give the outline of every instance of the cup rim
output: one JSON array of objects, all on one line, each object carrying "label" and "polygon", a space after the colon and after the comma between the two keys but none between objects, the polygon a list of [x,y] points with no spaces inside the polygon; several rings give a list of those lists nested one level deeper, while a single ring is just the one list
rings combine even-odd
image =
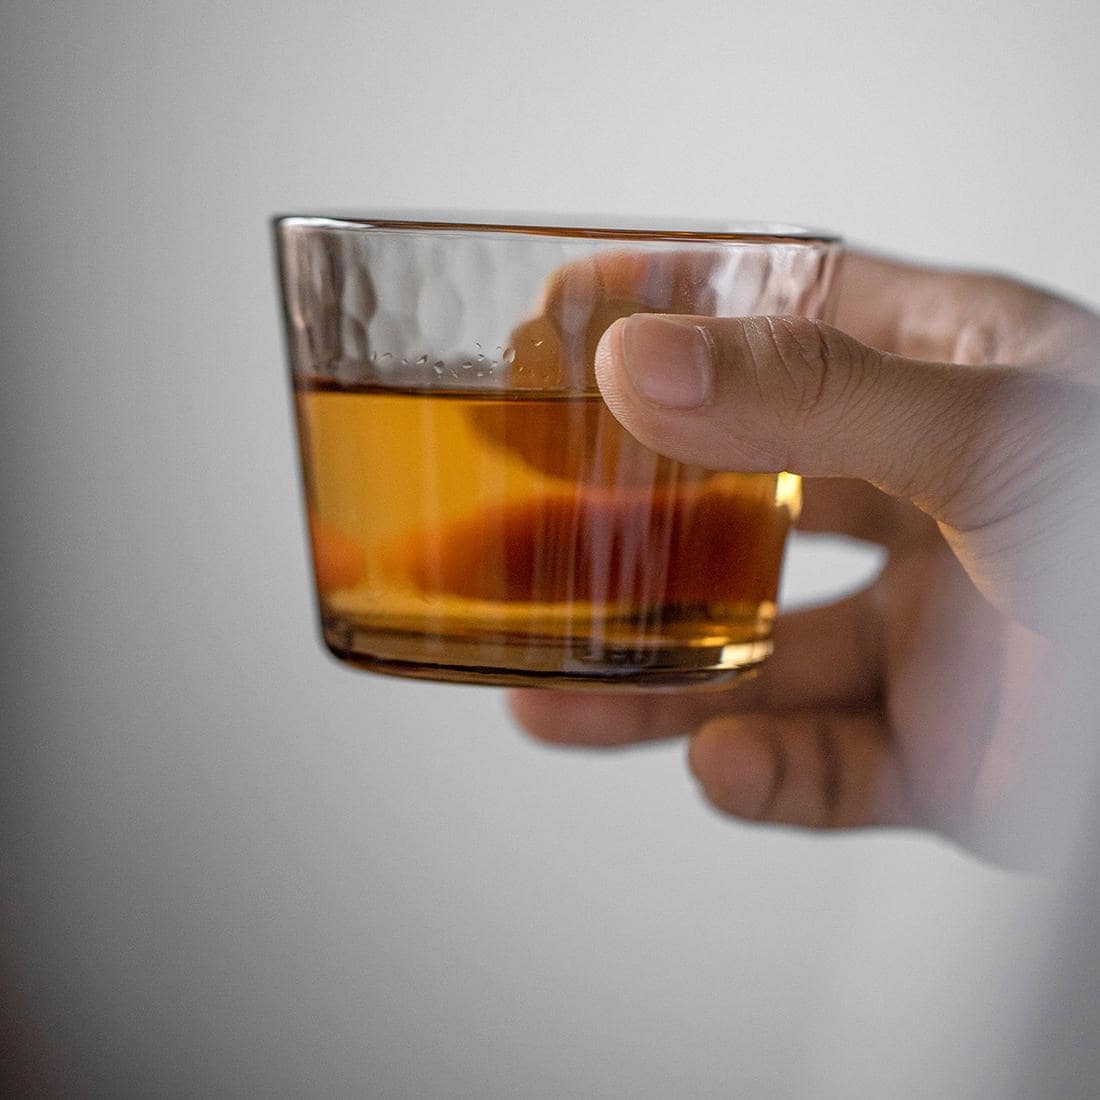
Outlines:
[{"label": "cup rim", "polygon": [[448,213],[402,211],[373,214],[280,214],[271,219],[276,231],[292,228],[449,234],[460,233],[511,236],[515,235],[575,239],[814,245],[825,246],[842,244],[841,237],[828,231],[793,224],[762,222],[714,222],[707,224],[680,222],[673,218],[658,224],[653,219],[587,216],[571,217],[518,214],[490,215],[479,212]]}]

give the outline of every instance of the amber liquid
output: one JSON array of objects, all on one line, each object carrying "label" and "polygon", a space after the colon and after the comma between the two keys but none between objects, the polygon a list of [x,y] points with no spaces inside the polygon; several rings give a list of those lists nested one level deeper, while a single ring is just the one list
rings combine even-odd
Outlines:
[{"label": "amber liquid", "polygon": [[658,685],[724,680],[767,655],[785,535],[799,500],[799,482],[790,475],[718,473],[669,461],[643,448],[614,420],[598,396],[555,397],[341,388],[328,383],[300,386],[296,396],[317,588],[325,642],[337,656],[380,671],[466,681]]}]

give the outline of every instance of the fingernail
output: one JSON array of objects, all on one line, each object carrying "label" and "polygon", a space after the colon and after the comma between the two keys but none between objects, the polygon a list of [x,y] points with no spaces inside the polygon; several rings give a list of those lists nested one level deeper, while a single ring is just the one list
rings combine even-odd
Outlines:
[{"label": "fingernail", "polygon": [[696,325],[674,321],[660,316],[635,314],[625,321],[622,341],[624,364],[634,386],[640,395],[653,403],[672,408],[691,409],[704,404],[711,394],[713,366],[710,346],[702,330]]}]

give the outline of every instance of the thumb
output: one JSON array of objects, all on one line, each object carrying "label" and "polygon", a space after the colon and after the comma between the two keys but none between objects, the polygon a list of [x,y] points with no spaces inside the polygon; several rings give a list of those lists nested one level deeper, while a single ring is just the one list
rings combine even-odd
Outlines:
[{"label": "thumb", "polygon": [[596,375],[607,406],[626,428],[649,448],[677,459],[715,469],[750,471],[786,470],[805,475],[861,478],[894,496],[908,499],[946,526],[968,531],[995,521],[1020,504],[1027,477],[1047,479],[1035,447],[1049,447],[1064,411],[1035,396],[1042,380],[1012,367],[976,367],[912,360],[880,352],[825,324],[804,318],[713,318],[639,314],[616,322],[602,337],[596,356]]}]

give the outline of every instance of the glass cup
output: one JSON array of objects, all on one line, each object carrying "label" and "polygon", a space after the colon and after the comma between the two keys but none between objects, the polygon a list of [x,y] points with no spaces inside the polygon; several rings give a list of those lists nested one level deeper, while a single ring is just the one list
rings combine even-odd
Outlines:
[{"label": "glass cup", "polygon": [[324,642],[337,658],[374,671],[441,680],[515,685],[647,687],[723,683],[752,669],[768,656],[785,539],[800,504],[800,482],[791,474],[714,471],[672,461],[643,447],[619,425],[600,397],[592,366],[597,340],[614,319],[639,312],[716,316],[763,314],[828,316],[838,240],[786,226],[732,227],[709,231],[591,228],[294,216],[275,219],[275,229],[317,596]]}]

